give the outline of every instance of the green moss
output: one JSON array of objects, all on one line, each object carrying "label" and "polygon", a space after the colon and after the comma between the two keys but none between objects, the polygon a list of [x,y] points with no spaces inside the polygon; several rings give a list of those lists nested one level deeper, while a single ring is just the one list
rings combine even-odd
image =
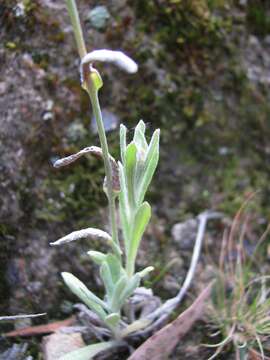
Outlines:
[{"label": "green moss", "polygon": [[32,60],[33,58],[34,63],[40,65],[38,66],[42,68],[47,71],[50,60],[50,56],[49,53],[45,52],[40,52],[36,50],[33,50],[31,54]]},{"label": "green moss", "polygon": [[102,205],[105,205],[105,196],[102,189],[104,174],[99,162],[95,160],[83,160],[65,169],[57,170],[43,182],[41,189],[41,197],[42,208],[36,211],[36,218],[48,221],[58,222],[71,221],[79,223],[83,223],[92,216],[90,215]]},{"label": "green moss", "polygon": [[35,1],[31,0],[23,0],[23,4],[25,9],[26,14],[28,14],[28,15],[32,13],[37,7],[37,3]]},{"label": "green moss", "polygon": [[223,18],[216,15],[214,11],[218,8],[223,8],[224,5],[222,1],[190,0],[174,1],[176,0],[167,1],[164,5],[160,2],[151,0],[147,1],[136,1],[137,16],[142,19],[140,26],[140,30],[151,34],[152,33],[156,41],[164,45],[168,51],[181,54],[185,46],[194,47],[209,46],[213,41],[218,41],[220,38],[219,30],[223,27]]},{"label": "green moss", "polygon": [[248,2],[247,11],[247,22],[250,29],[253,34],[261,36],[265,36],[269,34],[270,32],[270,17],[269,4],[267,0],[252,0]]},{"label": "green moss", "polygon": [[[195,169],[187,172],[177,179],[179,184],[175,185],[168,174],[163,175],[163,185],[159,183],[157,197],[167,196],[168,187],[179,194],[181,201],[179,208],[180,217],[197,214],[206,208],[217,208],[233,216],[238,209],[248,193],[260,190],[263,195],[257,201],[257,211],[264,216],[269,216],[269,211],[264,199],[269,192],[267,182],[269,171],[265,165],[268,161],[268,141],[270,134],[269,118],[270,108],[266,89],[252,85],[246,75],[239,52],[238,38],[233,38],[231,33],[235,26],[241,30],[245,26],[234,10],[232,2],[218,1],[184,1],[157,1],[137,1],[138,35],[134,45],[137,49],[136,54],[144,72],[144,82],[136,84],[134,89],[129,93],[130,99],[136,98],[141,105],[139,109],[136,102],[128,101],[129,107],[125,121],[131,119],[135,122],[139,117],[162,128],[162,144],[161,151],[181,154],[180,160],[176,158],[175,161]],[[257,11],[261,11],[266,2],[262,1]],[[153,59],[153,65],[149,68],[148,58]],[[165,143],[169,144],[169,149],[164,148]],[[261,24],[265,29],[265,19]],[[171,161],[165,156],[165,162]],[[248,5],[248,12],[253,7]]]}]

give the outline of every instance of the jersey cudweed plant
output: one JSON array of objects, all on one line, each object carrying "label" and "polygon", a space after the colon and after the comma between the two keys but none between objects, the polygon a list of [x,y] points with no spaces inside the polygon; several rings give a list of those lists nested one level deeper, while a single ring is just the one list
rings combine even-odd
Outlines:
[{"label": "jersey cudweed plant", "polygon": [[[218,213],[206,211],[198,216],[198,230],[195,242],[189,270],[181,288],[175,297],[167,300],[162,305],[159,298],[153,295],[151,290],[140,286],[142,278],[154,269],[150,266],[136,273],[135,268],[136,259],[140,243],[151,216],[151,206],[144,199],[158,163],[159,155],[159,129],[154,132],[149,143],[145,139],[145,123],[141,120],[137,125],[131,142],[127,142],[127,130],[124,125],[120,125],[120,141],[121,161],[118,162],[110,155],[99,102],[98,93],[103,85],[99,72],[93,67],[93,63],[100,61],[113,64],[130,74],[137,72],[138,66],[133,60],[120,51],[102,50],[95,50],[87,54],[75,0],[66,0],[67,5],[81,61],[80,70],[82,87],[89,95],[97,125],[100,143],[101,147],[93,146],[85,148],[77,153],[56,161],[54,166],[58,168],[68,165],[86,154],[92,155],[104,159],[105,177],[103,188],[108,200],[110,227],[109,233],[92,227],[75,231],[50,244],[54,246],[61,245],[84,238],[99,239],[106,242],[109,250],[107,254],[92,250],[87,253],[100,268],[100,275],[104,285],[105,293],[103,298],[98,297],[92,292],[78,279],[70,273],[62,273],[63,280],[73,293],[78,296],[83,304],[75,305],[89,320],[88,331],[101,342],[90,345],[63,356],[60,360],[88,360],[100,352],[112,347],[122,346],[129,349],[141,339],[145,339],[169,321],[170,316],[180,303],[185,295],[191,284],[199,257],[206,226],[208,220],[220,217]],[[122,240],[120,246],[117,216],[118,207]]]},{"label": "jersey cudweed plant", "polygon": [[[136,73],[138,64],[121,52],[108,50],[96,50],[87,54],[77,10],[75,0],[66,0],[81,60],[81,79],[82,87],[89,95],[97,125],[101,148],[94,146],[86,148],[75,154],[57,161],[53,166],[58,167],[66,166],[86,154],[91,154],[103,158],[105,169],[104,191],[108,200],[110,224],[110,233],[94,228],[88,228],[73,232],[50,245],[60,245],[83,238],[97,238],[108,243],[109,253],[104,253],[92,250],[87,253],[100,268],[100,275],[103,281],[105,290],[104,298],[100,298],[93,293],[75,276],[66,272],[62,273],[63,280],[73,293],[96,315],[112,341],[91,345],[63,357],[63,359],[88,359],[96,353],[116,344],[130,331],[134,331],[138,326],[133,324],[129,330],[130,323],[128,315],[124,313],[123,308],[129,298],[139,286],[143,277],[154,269],[150,266],[138,272],[135,272],[135,263],[138,250],[142,237],[151,217],[151,206],[144,199],[158,163],[159,155],[159,130],[154,131],[151,140],[148,144],[145,137],[145,123],[141,120],[137,125],[131,142],[127,143],[127,130],[124,125],[120,125],[120,140],[121,160],[117,163],[109,153],[98,97],[98,93],[103,84],[100,74],[93,66],[95,61],[109,62],[129,73]],[[119,209],[120,222],[124,253],[119,243],[116,207],[119,202]]]}]

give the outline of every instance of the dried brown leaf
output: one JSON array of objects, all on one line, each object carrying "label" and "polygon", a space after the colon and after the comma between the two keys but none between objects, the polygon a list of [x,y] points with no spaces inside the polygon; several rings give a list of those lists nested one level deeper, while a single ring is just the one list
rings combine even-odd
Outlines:
[{"label": "dried brown leaf", "polygon": [[210,295],[212,287],[212,283],[205,289],[204,289],[190,307],[181,314],[172,322],[164,327],[152,336],[145,342],[130,356],[128,360],[162,360],[166,359],[171,353],[176,346],[179,341],[190,329],[194,323],[196,321],[201,318],[204,310],[205,302]]},{"label": "dried brown leaf", "polygon": [[[263,359],[260,353],[253,349],[249,349],[249,352],[250,360],[261,360]],[[264,356],[264,360],[270,360],[270,357],[266,356]]]},{"label": "dried brown leaf", "polygon": [[[93,155],[98,158],[103,158],[102,148],[95,146],[90,146],[92,147],[87,147],[72,155],[59,159],[54,163],[54,167],[57,168],[63,167],[69,165],[77,160],[83,156],[87,154],[89,154]],[[112,171],[112,180],[113,190],[117,192],[120,191],[120,186],[118,170],[118,166],[115,160],[112,156],[110,156],[110,160]]]},{"label": "dried brown leaf", "polygon": [[59,321],[43,325],[33,326],[20,329],[9,332],[3,335],[6,337],[20,337],[33,336],[45,334],[52,333],[63,327],[69,326],[75,323],[75,317],[73,316],[63,321]]}]

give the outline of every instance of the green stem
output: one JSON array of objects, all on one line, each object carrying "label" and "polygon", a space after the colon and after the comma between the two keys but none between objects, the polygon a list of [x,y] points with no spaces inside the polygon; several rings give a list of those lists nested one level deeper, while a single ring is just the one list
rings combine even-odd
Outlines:
[{"label": "green stem", "polygon": [[112,238],[120,250],[120,246],[118,236],[116,217],[115,195],[113,191],[112,176],[112,171],[108,146],[104,125],[102,120],[102,116],[98,98],[98,94],[96,90],[91,86],[89,90],[89,94],[91,101],[95,118],[96,120],[99,136],[100,141],[103,155],[105,171],[106,176],[107,180],[107,194],[109,206],[110,219],[111,225],[112,234]]},{"label": "green stem", "polygon": [[135,265],[133,261],[129,261],[127,264],[126,269],[128,277],[131,278],[133,276],[135,268]]},{"label": "green stem", "polygon": [[[131,243],[129,246],[129,248],[126,254],[126,271],[129,278],[130,278],[133,276],[135,269],[135,259],[132,258],[130,252],[131,252],[130,247],[132,247]],[[134,221],[136,212],[132,206],[130,212],[130,217],[131,221],[130,222],[130,230],[131,228],[130,235],[130,241],[132,241],[132,235],[134,231]]]},{"label": "green stem", "polygon": [[68,11],[71,21],[74,33],[77,46],[79,54],[81,59],[87,54],[87,52],[83,36],[83,34],[80,21],[78,12],[75,0],[66,0],[67,7]]},{"label": "green stem", "polygon": [[[115,249],[116,254],[120,259],[121,253],[119,242],[116,218],[116,214],[115,195],[113,191],[112,176],[112,170],[111,166],[107,140],[102,118],[98,97],[98,93],[92,80],[90,76],[86,81],[86,89],[89,95],[97,125],[99,137],[101,145],[104,163],[105,170],[105,174],[107,179],[107,193],[109,208],[110,222],[113,242],[116,244]],[[73,29],[78,50],[81,60],[87,53],[84,39],[78,12],[75,0],[66,0],[67,8],[70,16]]]}]

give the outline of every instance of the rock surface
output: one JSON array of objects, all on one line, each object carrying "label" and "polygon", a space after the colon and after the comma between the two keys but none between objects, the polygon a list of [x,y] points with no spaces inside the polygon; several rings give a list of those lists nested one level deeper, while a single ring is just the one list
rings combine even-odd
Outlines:
[{"label": "rock surface", "polygon": [[59,360],[61,356],[62,356],[72,351],[77,350],[85,345],[81,335],[78,333],[65,334],[59,333],[55,333],[43,338],[43,342],[42,346],[43,348],[44,360]]},{"label": "rock surface", "polygon": [[194,245],[195,240],[198,229],[198,221],[195,219],[190,219],[182,223],[179,223],[175,224],[172,228],[172,236],[175,242],[179,245],[180,249],[192,249]]}]

